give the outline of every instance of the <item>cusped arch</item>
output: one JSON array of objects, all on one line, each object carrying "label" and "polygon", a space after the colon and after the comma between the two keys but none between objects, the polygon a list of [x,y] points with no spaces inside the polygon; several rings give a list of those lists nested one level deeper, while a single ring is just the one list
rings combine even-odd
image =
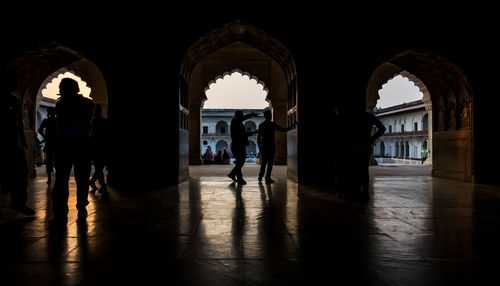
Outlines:
[{"label": "cusped arch", "polygon": [[67,70],[80,77],[92,88],[91,98],[96,102],[103,106],[103,115],[107,116],[108,100],[107,86],[103,75],[95,64],[80,53],[62,45],[56,42],[48,42],[23,53],[13,59],[6,67],[16,72],[20,77],[18,92],[19,92],[24,103],[30,104],[33,111],[36,110],[38,94],[42,85],[44,87],[48,80],[52,80],[54,73],[61,70]]},{"label": "cusped arch", "polygon": [[376,69],[372,74],[369,80],[366,93],[366,111],[373,112],[379,98],[380,100],[379,91],[384,84],[398,76],[401,76],[407,78],[416,85],[423,94],[423,98],[422,99],[424,102],[429,101],[430,104],[430,94],[425,84],[417,77],[411,73],[392,64],[388,62],[386,62],[377,67]]},{"label": "cusped arch", "polygon": [[260,79],[256,76],[249,73],[238,68],[234,68],[233,70],[225,72],[221,75],[218,75],[213,79],[207,82],[204,91],[205,95],[208,89],[209,90],[210,89],[210,85],[214,84],[220,79],[224,79],[225,76],[230,76],[235,73],[238,73],[244,76],[248,76],[250,80],[255,80],[257,84],[259,84],[263,86],[263,90],[268,94],[269,94],[269,90],[264,81]]},{"label": "cusped arch", "polygon": [[[19,78],[17,91],[22,101],[25,112],[25,133],[28,143],[27,158],[28,166],[34,166],[34,161],[36,149],[34,137],[36,136],[36,123],[37,97],[41,86],[54,72],[64,68],[72,71],[83,79],[92,89],[93,95],[91,96],[95,101],[103,106],[103,115],[107,116],[108,100],[108,95],[105,80],[98,67],[81,53],[52,41],[25,51],[13,58],[6,64],[6,68],[16,73]],[[30,167],[29,172],[31,177],[35,175],[35,169]]]},{"label": "cusped arch", "polygon": [[240,41],[255,48],[268,55],[276,61],[282,69],[289,83],[295,79],[296,75],[296,68],[294,59],[289,51],[280,41],[263,31],[255,27],[240,20],[237,20],[224,25],[206,34],[191,45],[185,54],[182,61],[180,72],[181,77],[188,83],[192,72],[198,62],[210,53],[230,44],[235,42]]},{"label": "cusped arch", "polygon": [[[426,49],[420,48],[415,48],[396,55],[375,68],[369,79],[366,91],[366,110],[371,112],[379,99],[378,90],[383,84],[396,75],[400,74],[407,77],[417,85],[424,94],[423,103],[429,115],[429,146],[432,155],[433,174],[439,176],[463,179],[469,181],[474,181],[473,168],[473,116],[472,112],[473,96],[470,81],[464,71],[452,62]],[[399,148],[403,151],[405,147],[401,142]]]}]

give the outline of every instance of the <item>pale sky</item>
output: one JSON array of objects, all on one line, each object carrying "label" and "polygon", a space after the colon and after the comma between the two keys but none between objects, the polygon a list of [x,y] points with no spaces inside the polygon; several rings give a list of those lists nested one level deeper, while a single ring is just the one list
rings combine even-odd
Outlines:
[{"label": "pale sky", "polygon": [[235,72],[230,75],[226,75],[223,79],[219,79],[214,83],[211,84],[206,92],[207,99],[204,104],[203,108],[206,109],[210,108],[229,109],[263,109],[269,106],[269,104],[265,99],[267,95],[263,85],[258,83],[255,79],[250,79],[248,75],[243,75],[239,72]]},{"label": "pale sky", "polygon": [[[211,84],[206,92],[207,98],[203,107],[204,108],[249,109],[264,109],[270,105],[265,99],[267,92],[263,89],[264,87],[255,80],[235,71],[232,75],[227,75],[222,79],[218,79],[216,82]],[[421,99],[423,94],[415,84],[407,78],[400,75],[398,75],[383,85],[379,92],[380,98],[377,103],[377,107],[384,108]]]},{"label": "pale sky", "polygon": [[404,103],[411,102],[417,100],[422,99],[423,94],[415,84],[407,78],[399,75],[392,79],[382,86],[382,88],[378,91],[380,98],[377,102],[377,107],[384,108]]},{"label": "pale sky", "polygon": [[60,74],[47,84],[45,88],[41,92],[43,96],[49,98],[53,99],[57,99],[61,96],[58,95],[59,91],[59,85],[60,81],[64,78],[71,78],[77,81],[79,85],[80,91],[79,93],[83,95],[85,97],[90,98],[91,88],[87,86],[87,83],[85,82],[79,77],[70,72],[66,72]]}]

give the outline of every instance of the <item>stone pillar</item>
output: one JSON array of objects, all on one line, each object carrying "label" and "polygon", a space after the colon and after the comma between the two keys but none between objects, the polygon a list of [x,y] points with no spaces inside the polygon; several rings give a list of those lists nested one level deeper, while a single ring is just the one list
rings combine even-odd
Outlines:
[{"label": "stone pillar", "polygon": [[189,117],[189,163],[191,165],[202,165],[201,154],[201,106],[199,101],[192,100],[189,104],[189,108],[190,112]]},{"label": "stone pillar", "polygon": [[433,125],[432,108],[432,104],[430,98],[428,100],[424,100],[424,103],[425,109],[428,115],[428,140],[427,144],[428,152],[428,157],[426,161],[423,163],[426,165],[432,165],[433,149],[432,137],[433,133]]},{"label": "stone pillar", "polygon": [[28,175],[31,179],[32,178],[36,177],[35,161],[36,151],[36,134],[37,133],[32,130],[26,130],[25,128],[24,133],[27,144],[27,148],[25,151],[25,156],[27,163],[28,171]]},{"label": "stone pillar", "polygon": [[[275,157],[274,164],[279,165],[287,165],[287,136],[286,132],[279,132],[275,132],[276,152]],[[287,113],[286,102],[282,101],[273,101],[273,119],[275,123],[282,127],[287,127]]]},{"label": "stone pillar", "polygon": [[[376,97],[367,97],[366,99],[366,103],[365,108],[366,112],[374,113],[373,112],[373,111],[379,98],[378,93]],[[369,165],[378,165],[378,163],[374,157],[374,147],[372,144],[371,151]]]}]

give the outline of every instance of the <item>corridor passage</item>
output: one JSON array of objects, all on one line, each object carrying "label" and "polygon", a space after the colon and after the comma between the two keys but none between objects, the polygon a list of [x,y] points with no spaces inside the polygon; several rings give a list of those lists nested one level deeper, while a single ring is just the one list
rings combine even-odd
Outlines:
[{"label": "corridor passage", "polygon": [[75,184],[71,179],[70,214],[67,228],[61,231],[49,231],[46,224],[50,218],[50,191],[43,176],[30,182],[30,198],[28,204],[36,209],[35,219],[24,218],[8,208],[10,195],[0,194],[0,248],[2,285],[134,285],[447,285],[484,284],[488,281],[497,281],[500,248],[500,188],[431,177],[424,166],[371,167],[373,192],[372,200],[366,204],[338,199],[328,190],[306,187],[285,179],[286,167],[276,165],[274,185],[259,184],[256,177],[257,165],[245,165],[243,171],[248,184],[240,187],[225,176],[231,166],[204,166],[191,167],[191,179],[176,186],[149,192],[140,191],[125,192],[110,188],[107,196],[99,193],[89,195],[87,226],[78,226],[76,222]]}]

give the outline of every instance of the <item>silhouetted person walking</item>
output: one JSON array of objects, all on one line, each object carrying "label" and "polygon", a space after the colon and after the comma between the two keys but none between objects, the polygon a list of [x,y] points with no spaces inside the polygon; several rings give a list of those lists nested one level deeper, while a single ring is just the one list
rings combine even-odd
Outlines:
[{"label": "silhouetted person walking", "polygon": [[[258,181],[261,181],[265,173],[265,183],[274,183],[274,181],[271,177],[275,153],[275,131],[287,132],[295,127],[296,123],[288,128],[284,128],[272,121],[272,114],[271,110],[265,110],[264,113],[265,121],[259,124],[258,133],[258,143],[261,155],[261,165],[259,174]],[[267,167],[267,173],[266,170],[266,165]]]},{"label": "silhouetted person walking", "polygon": [[105,182],[104,169],[107,164],[107,147],[109,136],[109,131],[108,120],[102,117],[102,107],[100,104],[96,104],[95,108],[94,117],[92,121],[92,130],[90,139],[91,141],[91,150],[92,152],[91,157],[94,167],[94,173],[89,183],[93,191],[97,190],[96,181],[98,181],[100,186],[99,191],[101,193],[105,193],[107,190],[107,186]]},{"label": "silhouetted person walking", "polygon": [[93,101],[78,94],[79,90],[78,83],[72,79],[68,78],[63,78],[59,86],[60,94],[61,98],[56,102],[57,142],[56,156],[55,163],[56,173],[55,184],[52,193],[54,218],[50,224],[66,224],[68,211],[69,181],[72,166],[74,166],[74,174],[77,187],[77,198],[78,220],[81,221],[87,217],[87,212],[86,208],[88,202],[89,179],[91,166],[89,137],[91,132],[91,122],[94,110],[94,105]]},{"label": "silhouetted person walking", "polygon": [[235,166],[232,170],[228,175],[233,181],[236,181],[241,184],[246,184],[241,171],[246,159],[246,146],[250,145],[247,137],[253,135],[258,132],[256,131],[247,132],[243,122],[249,118],[257,116],[256,112],[245,115],[243,113],[240,109],[235,112],[235,117],[232,119],[230,128],[231,132],[231,137],[232,141],[231,146],[231,151],[235,160]]},{"label": "silhouetted person walking", "polygon": [[0,145],[0,183],[2,192],[11,192],[11,205],[12,209],[16,210],[27,216],[31,216],[35,214],[34,210],[26,206],[27,199],[28,173],[27,163],[25,157],[25,150],[27,146],[26,140],[24,135],[23,116],[21,110],[20,100],[13,94],[17,88],[17,79],[15,74],[5,73],[0,80],[1,89],[0,96],[0,130],[1,134]]},{"label": "silhouetted person walking", "polygon": [[44,142],[43,152],[45,153],[45,159],[47,178],[48,176],[47,184],[51,184],[52,173],[54,166],[56,142],[57,138],[56,129],[55,107],[48,107],[47,109],[48,117],[43,120],[37,132],[42,135]]}]

